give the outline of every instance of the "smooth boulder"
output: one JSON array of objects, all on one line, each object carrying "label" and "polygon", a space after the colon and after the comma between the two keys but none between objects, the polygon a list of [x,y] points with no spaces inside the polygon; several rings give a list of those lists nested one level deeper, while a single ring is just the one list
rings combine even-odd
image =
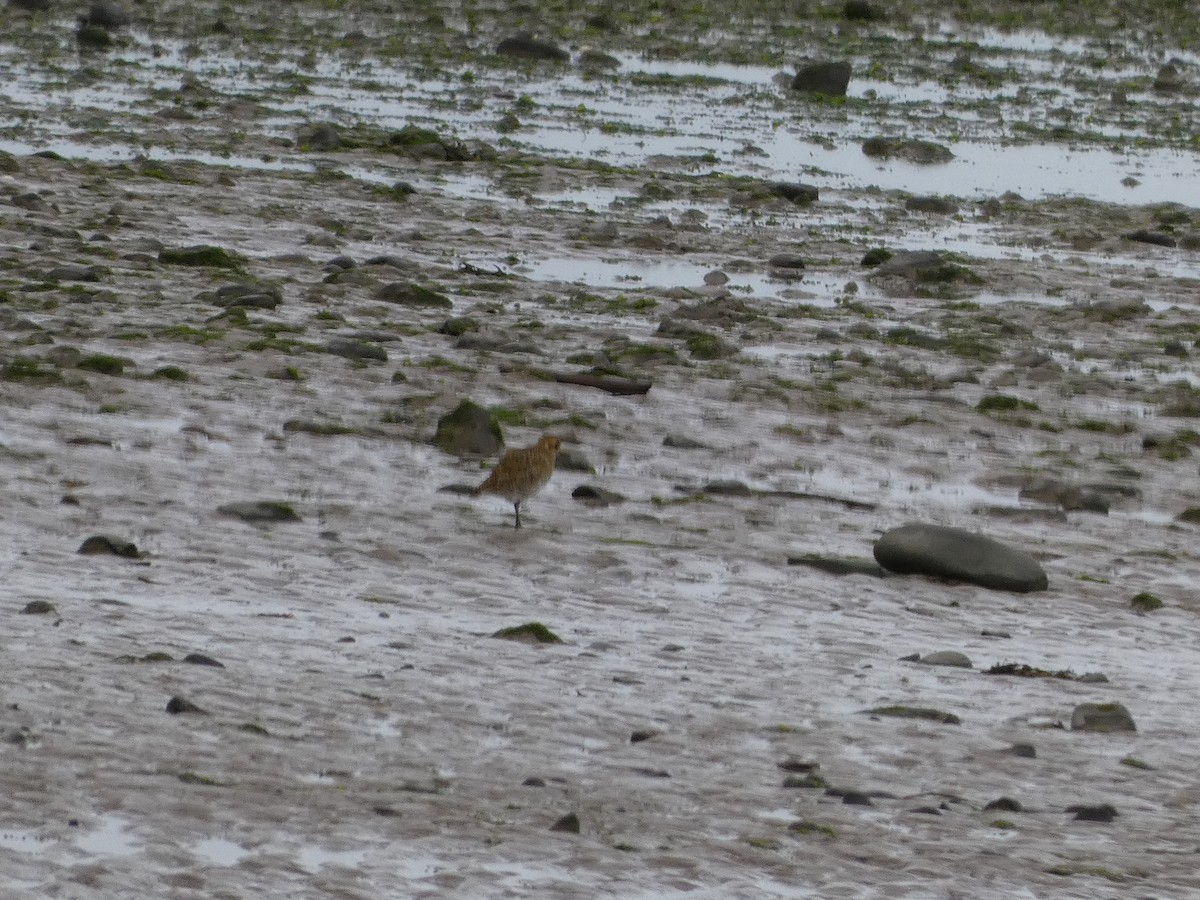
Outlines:
[{"label": "smooth boulder", "polygon": [[919,523],[910,523],[888,531],[874,545],[874,556],[878,563],[887,570],[900,574],[924,574],[968,582],[992,589],[1025,592],[1044,590],[1048,585],[1048,578],[1039,563],[1028,553],[1008,546],[985,536],[957,528]]}]

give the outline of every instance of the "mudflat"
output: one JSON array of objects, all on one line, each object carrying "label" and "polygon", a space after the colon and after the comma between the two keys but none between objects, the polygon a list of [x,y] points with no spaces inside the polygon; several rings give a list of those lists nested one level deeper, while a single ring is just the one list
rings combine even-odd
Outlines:
[{"label": "mudflat", "polygon": [[[1193,33],[1166,4],[959,4],[738,5],[738,9],[452,5],[299,3],[7,6],[1,13],[0,296],[4,562],[0,893],[11,898],[807,897],[1184,897],[1196,893],[1198,614],[1196,311],[1200,271],[1195,135],[1187,117],[1200,83]],[[910,522],[967,529],[1036,561],[1049,587],[1020,593],[878,568],[871,553],[880,536]],[[468,496],[497,454],[444,452],[435,442],[439,421],[468,398],[487,411],[509,448],[560,437],[559,467],[513,528],[508,501]],[[805,91],[797,72],[846,73],[846,96]]]}]

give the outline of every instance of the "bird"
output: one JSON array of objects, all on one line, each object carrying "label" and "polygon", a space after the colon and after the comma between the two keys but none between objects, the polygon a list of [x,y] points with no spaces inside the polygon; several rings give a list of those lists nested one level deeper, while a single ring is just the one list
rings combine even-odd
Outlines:
[{"label": "bird", "polygon": [[508,450],[485,480],[471,492],[472,496],[484,494],[493,494],[503,497],[513,503],[515,514],[515,528],[522,528],[520,512],[522,502],[534,495],[548,482],[553,472],[561,443],[559,438],[546,435],[531,447]]}]

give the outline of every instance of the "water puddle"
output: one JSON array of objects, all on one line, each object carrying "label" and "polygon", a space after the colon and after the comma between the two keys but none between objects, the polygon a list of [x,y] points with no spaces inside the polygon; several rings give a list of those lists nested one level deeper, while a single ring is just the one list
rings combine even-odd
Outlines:
[{"label": "water puddle", "polygon": [[366,850],[340,851],[331,851],[314,845],[310,845],[301,848],[297,853],[297,859],[300,866],[313,875],[325,866],[335,866],[349,868],[357,866],[363,862],[367,855]]},{"label": "water puddle", "polygon": [[196,844],[191,848],[194,853],[213,864],[224,867],[231,867],[237,865],[242,859],[251,854],[251,851],[234,842],[219,838],[209,838]]},{"label": "water puddle", "polygon": [[[665,289],[681,287],[699,291],[705,289],[704,277],[708,273],[722,268],[719,260],[703,263],[680,261],[650,263],[639,261],[556,257],[523,264],[517,268],[519,274],[536,281],[550,281],[584,285],[594,288]],[[807,270],[797,270],[794,276],[782,270],[776,273],[727,272],[730,281],[721,286],[736,295],[745,296],[774,297],[831,307],[843,293],[847,279],[843,276],[830,276]]]},{"label": "water puddle", "polygon": [[119,817],[109,816],[101,819],[94,829],[76,838],[74,842],[77,847],[85,852],[101,856],[128,856],[139,852],[144,848],[128,834],[128,823]]},{"label": "water puddle", "polygon": [[370,732],[378,737],[391,740],[401,738],[403,734],[403,729],[401,725],[401,718],[398,716],[391,716],[373,723],[370,727]]}]

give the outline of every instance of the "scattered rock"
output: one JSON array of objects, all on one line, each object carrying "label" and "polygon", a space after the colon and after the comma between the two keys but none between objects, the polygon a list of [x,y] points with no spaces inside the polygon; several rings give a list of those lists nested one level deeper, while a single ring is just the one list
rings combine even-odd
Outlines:
[{"label": "scattered rock", "polygon": [[182,661],[189,664],[199,665],[218,668],[225,668],[224,664],[209,656],[197,652],[193,652],[185,656]]},{"label": "scattered rock", "polygon": [[100,267],[93,265],[60,265],[47,270],[42,277],[48,281],[67,281],[94,282],[100,280],[105,271]]},{"label": "scattered rock", "polygon": [[901,705],[885,706],[862,711],[866,714],[875,716],[920,719],[945,724],[961,724],[960,718],[954,714],[935,709]]},{"label": "scattered rock", "polygon": [[638,743],[646,741],[658,736],[662,733],[660,729],[648,728],[636,730],[631,733],[630,740],[631,743]]},{"label": "scattered rock", "polygon": [[1163,608],[1164,604],[1157,596],[1149,592],[1140,592],[1131,599],[1130,603],[1133,608],[1141,612],[1151,612]]},{"label": "scattered rock", "polygon": [[843,9],[843,17],[849,21],[880,21],[884,19],[884,13],[867,0],[846,0]]},{"label": "scattered rock", "polygon": [[178,248],[163,248],[158,255],[159,262],[166,265],[176,265],[194,267],[211,267],[233,269],[242,269],[246,262],[245,257],[217,246],[207,245],[196,245]]},{"label": "scattered rock", "polygon": [[819,770],[820,764],[816,762],[789,757],[777,763],[777,767],[786,772],[801,774],[809,774]]},{"label": "scattered rock", "polygon": [[339,126],[333,123],[327,122],[303,126],[298,130],[296,142],[300,149],[321,152],[331,152],[341,148],[343,143]]},{"label": "scattered rock", "polygon": [[1081,731],[1102,733],[1133,732],[1137,731],[1132,715],[1126,707],[1119,703],[1085,703],[1077,706],[1072,712],[1071,727],[1072,731]]},{"label": "scattered rock", "polygon": [[552,831],[579,834],[581,830],[581,825],[580,820],[577,814],[573,812],[562,817],[553,824],[550,829]]},{"label": "scattered rock", "polygon": [[620,69],[621,63],[619,59],[607,53],[593,49],[583,49],[578,58],[578,66],[582,69],[593,72],[614,71]]},{"label": "scattered rock", "polygon": [[132,21],[132,15],[123,7],[107,0],[99,0],[99,2],[94,2],[80,20],[83,25],[94,26],[106,29],[114,29],[128,26]]},{"label": "scattered rock", "polygon": [[400,282],[393,282],[382,286],[376,291],[374,296],[376,300],[406,306],[412,308],[453,309],[453,302],[444,295],[414,283]]},{"label": "scattered rock", "polygon": [[1035,745],[1027,743],[1015,743],[1004,751],[1006,754],[1021,758],[1033,759],[1037,757]]},{"label": "scattered rock", "polygon": [[958,528],[920,523],[911,523],[888,531],[875,543],[874,556],[881,566],[899,574],[924,574],[968,582],[992,589],[1025,592],[1044,590],[1048,585],[1048,579],[1040,564],[1030,555],[987,537]]},{"label": "scattered rock", "polygon": [[906,210],[923,213],[947,215],[958,213],[958,205],[950,200],[933,196],[916,196],[908,199],[905,204]]},{"label": "scattered rock", "polygon": [[918,661],[925,665],[967,668],[972,668],[972,662],[965,654],[955,651],[939,651],[922,656]]},{"label": "scattered rock", "polygon": [[1186,86],[1186,82],[1178,67],[1173,63],[1168,63],[1159,69],[1152,86],[1153,90],[1160,93],[1175,93],[1181,90]]},{"label": "scattered rock", "polygon": [[1166,233],[1152,231],[1145,229],[1140,229],[1122,234],[1122,238],[1130,241],[1144,243],[1171,248],[1175,248],[1178,245],[1176,239]]},{"label": "scattered rock", "polygon": [[250,523],[278,523],[302,521],[291,505],[282,501],[261,500],[257,501],[242,501],[225,504],[216,508],[219,515],[237,518]]},{"label": "scattered rock", "polygon": [[498,419],[491,413],[469,399],[464,399],[450,412],[439,419],[433,442],[445,452],[457,456],[495,456],[504,448],[504,442]]},{"label": "scattered rock", "polygon": [[533,644],[546,644],[563,643],[562,639],[540,622],[533,622],[501,629],[491,635],[493,638],[497,638]]},{"label": "scattered rock", "polygon": [[76,31],[76,40],[80,49],[84,51],[105,50],[112,46],[114,42],[113,38],[108,29],[101,26],[79,21]]},{"label": "scattered rock", "polygon": [[557,470],[579,472],[594,474],[595,470],[581,449],[574,447],[562,447],[559,452],[554,465]]},{"label": "scattered rock", "polygon": [[1150,313],[1152,309],[1142,300],[1130,297],[1118,297],[1093,302],[1086,307],[1087,315],[1091,318],[1106,322],[1112,322],[1141,317]]},{"label": "scattered rock", "polygon": [[34,600],[28,602],[21,610],[22,614],[39,615],[51,614],[56,612],[56,608],[53,603],[45,600]]},{"label": "scattered rock", "polygon": [[553,43],[535,38],[529,32],[523,32],[504,39],[497,46],[495,51],[497,55],[523,59],[564,63],[570,61],[570,54]]},{"label": "scattered rock", "polygon": [[956,157],[947,147],[929,141],[913,139],[878,137],[874,137],[862,142],[862,152],[868,157],[885,160],[896,158],[917,164],[926,165],[948,163]]},{"label": "scattered rock", "polygon": [[283,299],[282,290],[278,287],[252,283],[238,283],[221,286],[213,293],[213,304],[225,308],[240,307],[262,309],[274,309],[279,306]]},{"label": "scattered rock", "polygon": [[686,435],[678,434],[670,434],[665,437],[662,443],[664,447],[689,450],[698,449],[710,449],[709,445],[705,444]]},{"label": "scattered rock", "polygon": [[799,820],[788,825],[788,829],[790,832],[801,835],[812,835],[830,839],[836,839],[837,835],[836,829],[832,826],[817,823],[805,820]]},{"label": "scattered rock", "polygon": [[1019,491],[1019,497],[1056,506],[1065,511],[1081,511],[1107,515],[1109,511],[1109,501],[1097,492],[1084,490],[1075,485],[1065,483],[1057,479],[1040,477],[1029,480]]},{"label": "scattered rock", "polygon": [[572,492],[571,496],[588,506],[595,507],[605,507],[624,502],[626,498],[622,494],[591,485],[579,485]]},{"label": "scattered rock", "polygon": [[944,260],[941,253],[934,251],[913,251],[893,255],[884,249],[885,260],[873,255],[880,251],[871,251],[863,258],[863,265],[875,267],[872,277],[902,276],[915,281],[922,272],[933,270],[941,266]]},{"label": "scattered rock", "polygon": [[480,328],[480,324],[476,319],[469,317],[453,317],[444,321],[437,331],[442,334],[453,337],[460,337],[469,332],[478,332]]},{"label": "scattered rock", "polygon": [[870,806],[874,805],[870,796],[865,792],[854,790],[844,790],[840,792],[843,804],[849,805]]},{"label": "scattered rock", "polygon": [[96,535],[88,538],[79,546],[77,553],[85,555],[98,555],[109,554],[134,559],[141,559],[141,554],[134,543],[108,535]]},{"label": "scattered rock", "polygon": [[803,565],[835,576],[856,575],[864,575],[874,577],[887,577],[890,573],[871,560],[834,557],[828,557],[812,554],[802,556],[788,556],[787,565]]},{"label": "scattered rock", "polygon": [[743,482],[733,479],[723,479],[707,483],[701,488],[701,492],[717,496],[735,496],[742,497],[751,496],[754,492]]},{"label": "scattered rock", "polygon": [[774,195],[800,206],[804,206],[816,202],[819,198],[819,190],[816,186],[803,183],[791,182],[771,182],[767,184],[767,189]]},{"label": "scattered rock", "polygon": [[1110,804],[1100,804],[1096,805],[1074,805],[1066,808],[1065,812],[1074,813],[1075,821],[1089,821],[1105,823],[1111,823],[1119,814],[1115,807]]},{"label": "scattered rock", "polygon": [[167,712],[173,715],[184,714],[197,714],[208,715],[206,711],[194,703],[180,696],[173,696],[168,701],[165,708]]},{"label": "scattered rock", "polygon": [[797,270],[803,270],[805,267],[805,263],[802,257],[796,254],[788,253],[781,253],[773,256],[768,260],[768,265],[774,269]]},{"label": "scattered rock", "polygon": [[335,338],[327,343],[324,348],[326,353],[354,360],[366,360],[386,362],[389,358],[386,349],[376,343],[349,338]]},{"label": "scattered rock", "polygon": [[804,93],[838,97],[845,97],[852,72],[851,63],[844,61],[810,63],[800,68],[791,82],[791,89]]},{"label": "scattered rock", "polygon": [[1051,678],[1065,680],[1077,680],[1077,676],[1069,670],[1045,670],[1021,663],[1002,663],[985,670],[984,674],[993,675],[1007,675],[1031,678]]},{"label": "scattered rock", "polygon": [[1024,809],[1019,802],[1009,797],[1001,797],[997,799],[989,802],[983,807],[983,811],[993,811],[1020,812]]}]

